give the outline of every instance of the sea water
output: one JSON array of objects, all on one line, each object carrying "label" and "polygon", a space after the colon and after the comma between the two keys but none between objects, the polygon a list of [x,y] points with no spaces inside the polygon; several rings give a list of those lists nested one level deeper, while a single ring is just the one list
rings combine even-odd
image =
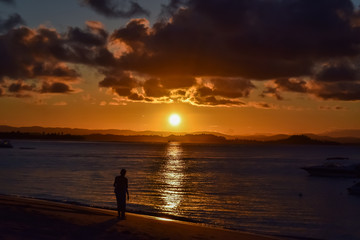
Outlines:
[{"label": "sea water", "polygon": [[322,164],[327,157],[348,157],[353,161],[360,161],[360,148],[356,146],[251,145],[187,144],[174,142],[164,143],[77,142],[45,141],[17,141],[13,140],[14,149],[0,149],[0,193],[69,202],[101,207],[112,208],[116,207],[113,185],[114,178],[122,168],[126,168],[129,181],[130,200],[128,204],[129,211],[168,216],[228,228],[258,233],[299,238],[360,240],[360,197],[349,195],[346,189],[359,180],[348,178],[329,178],[311,177],[300,167]]}]

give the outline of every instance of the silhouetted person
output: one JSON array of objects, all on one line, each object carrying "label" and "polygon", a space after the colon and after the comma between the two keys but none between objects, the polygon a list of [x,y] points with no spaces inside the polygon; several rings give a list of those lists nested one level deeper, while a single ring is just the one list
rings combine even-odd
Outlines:
[{"label": "silhouetted person", "polygon": [[115,188],[114,191],[116,195],[117,202],[118,218],[121,219],[125,219],[126,203],[126,194],[129,201],[128,183],[128,179],[124,176],[126,175],[126,170],[124,169],[123,168],[120,172],[120,176],[116,176],[115,178],[114,185]]}]

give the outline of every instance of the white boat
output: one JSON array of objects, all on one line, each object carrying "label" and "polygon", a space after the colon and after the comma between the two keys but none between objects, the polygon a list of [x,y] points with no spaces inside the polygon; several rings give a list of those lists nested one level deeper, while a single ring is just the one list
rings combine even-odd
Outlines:
[{"label": "white boat", "polygon": [[302,167],[302,169],[303,169],[313,176],[330,177],[349,177],[353,178],[360,177],[360,164],[355,164],[343,165],[339,163],[324,163],[326,164],[316,166]]},{"label": "white boat", "polygon": [[352,186],[348,188],[348,192],[351,194],[356,195],[360,195],[360,182],[357,183]]}]

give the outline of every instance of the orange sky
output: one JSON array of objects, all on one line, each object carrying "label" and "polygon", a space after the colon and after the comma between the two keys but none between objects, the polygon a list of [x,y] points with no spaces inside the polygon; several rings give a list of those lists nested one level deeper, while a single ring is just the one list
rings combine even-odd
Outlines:
[{"label": "orange sky", "polygon": [[[160,8],[162,1],[137,1],[140,7],[135,11],[127,4],[123,9],[109,8],[107,0],[95,5],[85,0],[82,5],[72,1],[64,1],[61,6],[46,5],[46,0],[37,8],[29,7],[27,0],[0,1],[0,6],[5,8],[0,15],[0,125],[86,128],[91,129],[119,129],[188,132],[203,131],[214,131],[229,134],[283,133],[317,133],[340,129],[360,129],[360,61],[358,9],[349,1],[334,1],[334,5],[322,5],[318,2],[292,6],[278,2],[267,7],[263,1],[253,0],[252,5],[242,1],[213,1],[209,3],[197,0],[181,1]],[[177,112],[182,118],[181,124],[175,128],[168,123],[168,116]],[[75,13],[66,18],[59,14],[70,10]],[[269,9],[266,15],[261,9]]]}]

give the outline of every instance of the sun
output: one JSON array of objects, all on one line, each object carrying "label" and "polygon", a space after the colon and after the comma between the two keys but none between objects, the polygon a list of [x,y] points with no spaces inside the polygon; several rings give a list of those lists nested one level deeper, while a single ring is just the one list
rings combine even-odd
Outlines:
[{"label": "sun", "polygon": [[174,126],[178,126],[181,122],[181,117],[177,114],[174,114],[170,115],[170,116],[168,120],[170,124],[170,125]]}]

